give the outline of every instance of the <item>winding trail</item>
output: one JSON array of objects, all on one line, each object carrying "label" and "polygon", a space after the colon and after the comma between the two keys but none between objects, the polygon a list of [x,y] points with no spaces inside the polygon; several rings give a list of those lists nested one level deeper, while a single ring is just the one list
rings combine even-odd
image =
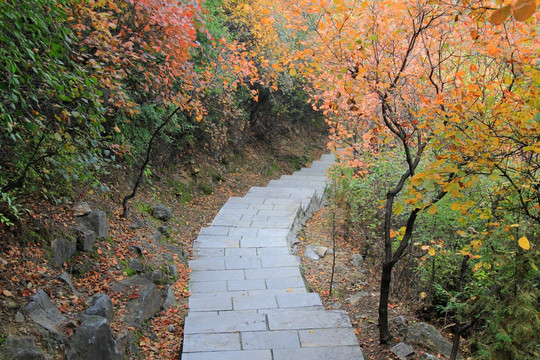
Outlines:
[{"label": "winding trail", "polygon": [[327,154],[307,168],[271,181],[267,187],[252,187],[244,197],[233,197],[228,200],[213,221],[211,226],[202,228],[194,244],[194,253],[197,258],[188,264],[191,269],[190,284],[189,312],[185,322],[182,360],[188,360],[354,360],[362,360],[363,356],[346,312],[325,310],[317,293],[308,293],[301,274],[299,259],[288,250],[296,241],[296,235],[306,218],[321,207],[327,182],[326,171],[333,161],[333,155]]}]

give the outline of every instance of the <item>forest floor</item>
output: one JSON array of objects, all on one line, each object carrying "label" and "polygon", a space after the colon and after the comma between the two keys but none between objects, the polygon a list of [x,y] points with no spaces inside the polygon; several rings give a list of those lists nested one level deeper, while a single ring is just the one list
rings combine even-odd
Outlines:
[{"label": "forest floor", "polygon": [[[350,318],[365,359],[370,360],[399,360],[389,349],[401,340],[395,336],[395,343],[381,344],[379,340],[378,315],[380,284],[379,280],[381,269],[380,263],[382,256],[363,257],[363,264],[357,268],[352,261],[353,254],[362,254],[362,250],[356,244],[355,235],[347,232],[343,220],[343,209],[336,209],[334,216],[332,206],[325,206],[310,218],[297,237],[299,240],[298,249],[302,262],[305,277],[312,290],[319,294],[326,309],[346,310]],[[404,317],[408,325],[424,320],[419,315],[422,301],[402,301],[396,295],[391,293],[389,305],[389,319],[400,316]],[[304,255],[307,245],[316,243],[335,251],[335,267],[331,295],[329,295],[332,267],[334,260],[331,253],[318,260],[312,260]],[[415,346],[417,353],[407,358],[412,360],[423,359],[423,352],[432,352]],[[393,335],[397,335],[397,329],[390,324],[390,329]],[[364,294],[351,302],[351,297],[359,293]]]},{"label": "forest floor", "polygon": [[[189,272],[185,260],[168,250],[168,244],[181,248],[189,259],[191,247],[201,227],[208,225],[230,196],[244,196],[250,186],[265,186],[271,180],[306,166],[326,152],[326,135],[319,133],[305,133],[301,130],[276,139],[269,143],[254,141],[242,148],[218,160],[200,153],[190,154],[191,160],[182,167],[152,167],[153,172],[130,204],[130,217],[121,217],[121,200],[129,190],[130,177],[125,174],[113,173],[103,181],[111,190],[105,195],[91,189],[76,189],[69,200],[59,204],[31,199],[25,204],[28,214],[19,226],[14,228],[0,227],[0,346],[9,334],[34,336],[42,349],[50,346],[39,327],[28,320],[17,321],[17,316],[37,290],[43,289],[68,321],[62,331],[66,337],[72,335],[80,322],[80,315],[87,306],[86,302],[95,292],[110,294],[116,315],[111,327],[116,338],[129,331],[137,337],[138,349],[131,349],[130,358],[149,359],[177,359],[181,348],[183,325],[189,293],[187,285]],[[135,246],[143,250],[139,257],[145,266],[158,268],[160,263],[173,260],[178,269],[176,282],[171,285],[176,297],[177,307],[161,311],[139,329],[130,328],[120,320],[126,309],[127,302],[138,295],[130,292],[117,294],[110,289],[113,284],[132,275],[133,271],[128,267]],[[73,212],[74,204],[83,201],[88,202],[92,208],[104,210],[109,222],[109,238],[97,241],[92,252],[78,252],[60,267],[52,264],[51,242],[58,236],[69,237],[77,222]],[[172,218],[165,225],[149,215],[155,203],[165,203],[173,212]],[[66,270],[80,294],[75,293],[57,277]],[[151,236],[161,224],[169,227],[168,234],[157,241]],[[142,220],[146,225],[135,230],[132,226],[134,217]],[[65,349],[58,348],[55,358],[64,359]],[[307,136],[311,139],[310,144],[305,143]]]}]

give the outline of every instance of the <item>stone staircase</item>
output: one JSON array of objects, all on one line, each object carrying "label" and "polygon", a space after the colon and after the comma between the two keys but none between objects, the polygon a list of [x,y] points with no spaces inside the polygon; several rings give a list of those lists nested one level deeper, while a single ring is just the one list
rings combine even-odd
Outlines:
[{"label": "stone staircase", "polygon": [[290,250],[296,241],[296,235],[305,220],[321,207],[327,182],[326,171],[333,161],[333,155],[327,154],[307,168],[271,181],[267,187],[252,187],[243,198],[233,197],[228,200],[209,227],[202,228],[194,244],[194,258],[189,264],[191,270],[190,285],[189,312],[185,322],[182,360],[311,360],[323,359],[346,360],[361,360],[363,356],[346,312],[325,310],[317,293],[307,292],[297,256],[292,255]]}]

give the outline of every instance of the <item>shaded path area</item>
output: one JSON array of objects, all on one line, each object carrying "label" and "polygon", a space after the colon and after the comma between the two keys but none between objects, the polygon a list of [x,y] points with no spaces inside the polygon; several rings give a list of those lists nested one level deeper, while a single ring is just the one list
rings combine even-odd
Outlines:
[{"label": "shaded path area", "polygon": [[190,284],[189,312],[185,322],[182,360],[254,360],[333,359],[364,359],[346,311],[329,311],[324,309],[318,294],[307,292],[300,270],[300,262],[289,250],[303,221],[322,205],[324,191],[328,180],[324,173],[333,161],[333,156],[328,153],[310,167],[271,181],[267,187],[253,187],[243,198],[233,197],[228,200],[209,227],[202,228],[194,244],[195,259],[189,262],[191,271]]}]

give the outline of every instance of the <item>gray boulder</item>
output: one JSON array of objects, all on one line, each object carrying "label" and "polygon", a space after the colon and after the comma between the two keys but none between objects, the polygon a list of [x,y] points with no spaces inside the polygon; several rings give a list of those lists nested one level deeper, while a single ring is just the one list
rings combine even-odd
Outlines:
[{"label": "gray boulder", "polygon": [[75,228],[75,232],[77,240],[77,246],[78,250],[88,252],[93,250],[93,247],[96,241],[96,232],[87,228],[82,225],[80,225]]},{"label": "gray boulder", "polygon": [[177,305],[175,295],[173,289],[169,286],[167,286],[165,291],[163,288],[162,292],[164,300],[163,305],[163,309],[166,310],[170,308],[171,307],[176,307]]},{"label": "gray boulder", "polygon": [[108,221],[104,212],[100,210],[94,210],[88,214],[84,216],[78,217],[78,224],[86,228],[95,232],[97,239],[103,239],[109,237],[108,233],[109,229]]},{"label": "gray boulder", "polygon": [[139,352],[138,343],[137,339],[133,333],[129,332],[125,332],[120,334],[117,340],[117,346],[119,351],[123,358],[129,358],[129,355],[137,355]]},{"label": "gray boulder", "polygon": [[111,290],[117,292],[122,292],[131,288],[139,288],[138,295],[139,296],[129,301],[127,305],[127,313],[123,319],[128,324],[139,328],[143,322],[151,317],[160,310],[160,299],[159,292],[155,284],[140,275],[136,275],[127,279],[122,280],[111,287]]},{"label": "gray boulder", "polygon": [[370,293],[363,291],[361,291],[353,295],[349,298],[349,303],[350,301],[351,306],[355,306],[358,305],[358,304],[363,297],[371,295],[370,294]]},{"label": "gray boulder", "polygon": [[172,217],[172,213],[170,209],[166,206],[163,204],[157,204],[153,206],[152,215],[155,218],[163,221],[167,221],[171,219]]},{"label": "gray boulder", "polygon": [[64,262],[74,254],[76,250],[76,245],[69,240],[62,238],[57,238],[52,242],[51,246],[53,254],[53,261],[56,266],[62,266]]},{"label": "gray boulder", "polygon": [[355,267],[360,268],[362,267],[364,263],[364,259],[363,259],[362,255],[358,254],[354,254],[352,257],[352,262]]},{"label": "gray boulder", "polygon": [[[415,344],[427,348],[432,351],[443,355],[447,358],[449,358],[451,353],[452,345],[449,341],[444,338],[434,326],[421,322],[404,328],[399,331],[403,341]],[[457,359],[462,358],[458,353]]]},{"label": "gray boulder", "polygon": [[67,272],[63,272],[62,274],[58,276],[58,280],[59,279],[66,283],[74,294],[78,296],[82,295],[81,294],[75,287],[72,282]]},{"label": "gray boulder", "polygon": [[89,204],[85,202],[79,202],[73,206],[73,212],[74,216],[84,216],[89,214],[92,210]]},{"label": "gray boulder", "polygon": [[405,359],[409,356],[414,354],[415,352],[412,346],[402,342],[400,342],[394,346],[390,349],[391,352],[399,358],[401,359]]},{"label": "gray boulder", "polygon": [[81,325],[76,331],[74,335],[69,340],[69,349],[66,356],[66,360],[93,360],[97,359],[104,360],[121,360],[121,355],[118,350],[116,342],[112,336],[110,325],[106,318],[95,315],[83,316],[83,321]]},{"label": "gray boulder", "polygon": [[58,329],[58,326],[62,323],[67,320],[58,310],[47,295],[43,290],[38,290],[38,292],[32,297],[30,302],[25,306],[23,310],[32,321],[41,326],[51,333],[61,338],[64,336]]},{"label": "gray boulder", "polygon": [[144,266],[140,260],[136,258],[131,258],[128,263],[128,267],[138,273],[143,272],[144,270]]},{"label": "gray boulder", "polygon": [[96,293],[87,301],[89,306],[84,312],[85,315],[97,315],[106,318],[109,322],[113,321],[114,317],[114,311],[112,302],[108,295],[101,293]]},{"label": "gray boulder", "polygon": [[170,279],[167,276],[162,270],[158,269],[150,272],[144,273],[143,276],[150,281],[157,285],[165,285],[169,283],[170,283]]},{"label": "gray boulder", "polygon": [[309,244],[306,248],[305,253],[304,251],[304,256],[309,258],[313,260],[318,260],[322,258],[328,254],[333,254],[333,250],[327,247],[323,246],[319,244]]},{"label": "gray boulder", "polygon": [[16,360],[40,360],[45,359],[45,355],[41,349],[37,347],[32,337],[20,336],[16,336],[9,334],[6,338],[3,345],[2,354],[1,358]]},{"label": "gray boulder", "polygon": [[407,326],[406,323],[406,318],[405,320],[404,316],[398,316],[389,320],[389,326],[398,330],[399,330]]}]

